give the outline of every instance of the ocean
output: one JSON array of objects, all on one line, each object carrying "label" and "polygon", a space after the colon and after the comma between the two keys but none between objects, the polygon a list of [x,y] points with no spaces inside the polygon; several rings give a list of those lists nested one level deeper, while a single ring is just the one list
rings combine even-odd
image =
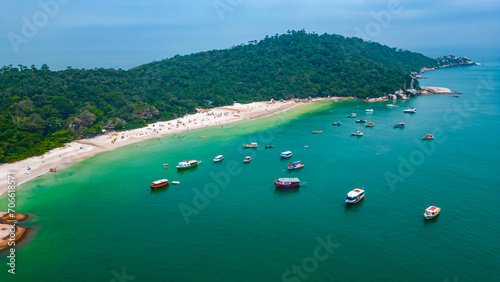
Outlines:
[{"label": "ocean", "polygon": [[[0,281],[487,281],[498,280],[500,273],[500,189],[500,125],[500,65],[497,60],[486,60],[479,66],[442,69],[424,73],[421,85],[447,87],[462,94],[422,96],[393,103],[399,107],[388,108],[384,102],[370,104],[362,101],[320,102],[271,116],[224,126],[197,130],[134,144],[98,155],[22,185],[16,192],[16,211],[31,214],[29,236],[17,246],[15,275],[8,273],[7,257],[0,258]],[[293,190],[275,190],[273,181],[282,177],[299,177],[303,187]],[[366,198],[354,206],[345,207],[344,198],[350,190],[364,187]],[[151,182],[163,178],[181,183],[154,192],[148,187]],[[175,169],[175,163],[191,159],[203,161],[198,167],[180,172]],[[424,221],[423,211],[432,204],[443,208],[438,218]],[[287,171],[287,163],[301,160],[306,167],[295,171]],[[372,129],[354,122],[363,118],[376,124]],[[280,151],[293,151],[293,158],[280,160]],[[258,142],[258,149],[243,149],[243,143]],[[7,195],[1,195],[0,210],[7,210]],[[402,113],[407,107],[417,107],[417,114]],[[422,136],[430,133],[436,135],[433,141],[423,141]],[[221,153],[225,158],[221,163],[213,163],[213,158]],[[364,131],[364,137],[350,136],[356,130]],[[407,127],[399,129],[392,126],[403,121]],[[253,157],[249,165],[242,162],[245,156]],[[349,113],[357,113],[357,119],[346,118]],[[374,108],[374,113],[365,113],[366,108]],[[342,126],[331,126],[341,120]],[[311,134],[318,129],[323,134]],[[264,149],[271,143],[275,148]]]}]

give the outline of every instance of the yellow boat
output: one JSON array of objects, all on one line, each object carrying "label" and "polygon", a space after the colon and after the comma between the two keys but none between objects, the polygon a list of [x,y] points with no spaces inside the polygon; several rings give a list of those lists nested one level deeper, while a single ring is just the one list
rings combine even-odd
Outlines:
[{"label": "yellow boat", "polygon": [[244,144],[244,147],[247,148],[257,148],[258,144],[257,146],[257,143],[253,143],[249,144]]},{"label": "yellow boat", "polygon": [[207,136],[199,136],[202,138],[207,138]]},{"label": "yellow boat", "polygon": [[323,131],[313,131],[313,134],[318,134],[323,133]]}]

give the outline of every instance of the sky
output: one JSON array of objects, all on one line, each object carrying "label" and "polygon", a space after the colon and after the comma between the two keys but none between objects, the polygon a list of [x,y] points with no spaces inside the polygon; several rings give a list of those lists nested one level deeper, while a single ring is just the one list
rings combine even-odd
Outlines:
[{"label": "sky", "polygon": [[308,32],[338,34],[349,37],[354,36],[399,48],[422,53],[430,57],[450,54],[469,57],[476,61],[489,54],[499,56],[500,44],[500,0],[465,1],[431,0],[222,0],[186,0],[182,1],[138,0],[0,0],[0,66],[12,65],[39,66],[45,63],[53,70],[65,69],[69,66],[76,68],[102,68],[129,69],[139,65],[172,57],[178,54],[183,55],[216,49],[223,49],[261,39],[268,35],[282,34],[290,30],[304,30]]}]

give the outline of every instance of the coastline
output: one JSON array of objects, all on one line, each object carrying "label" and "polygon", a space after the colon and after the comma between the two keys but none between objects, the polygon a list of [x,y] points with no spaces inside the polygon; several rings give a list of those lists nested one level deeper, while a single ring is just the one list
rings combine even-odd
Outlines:
[{"label": "coastline", "polygon": [[[20,161],[0,165],[1,170],[5,172],[0,175],[0,183],[6,183],[8,172],[14,172],[17,187],[31,180],[48,173],[58,173],[50,171],[51,167],[59,170],[64,168],[70,164],[75,163],[107,151],[146,140],[179,133],[186,131],[253,119],[282,112],[310,102],[323,101],[338,101],[343,98],[333,97],[331,98],[316,98],[309,100],[296,100],[257,102],[242,104],[237,103],[230,106],[219,107],[189,115],[169,121],[161,121],[150,124],[146,127],[131,130],[116,132],[109,132],[93,138],[76,140],[66,144],[65,147],[56,148],[40,156],[35,156]],[[0,186],[0,196],[7,192],[7,186]]]},{"label": "coastline", "polygon": [[[47,173],[58,173],[50,172],[52,168],[59,170],[64,168],[70,164],[82,161],[95,155],[121,147],[150,139],[179,133],[186,131],[258,118],[289,110],[298,106],[319,101],[331,101],[336,102],[347,99],[364,101],[369,103],[376,102],[385,102],[395,100],[405,100],[411,98],[407,96],[400,97],[392,94],[387,96],[376,98],[359,99],[352,97],[326,97],[300,100],[294,99],[283,101],[264,101],[247,104],[236,103],[230,106],[217,107],[204,112],[200,112],[168,121],[159,121],[142,128],[118,132],[114,131],[92,138],[75,140],[65,145],[65,147],[56,148],[40,156],[35,156],[20,161],[0,165],[1,171],[12,172],[16,180],[16,187]],[[450,89],[442,87],[421,86],[426,92],[419,95],[444,94],[453,94]],[[0,174],[0,183],[6,183],[8,173]],[[7,187],[0,186],[0,196],[7,192]]]}]

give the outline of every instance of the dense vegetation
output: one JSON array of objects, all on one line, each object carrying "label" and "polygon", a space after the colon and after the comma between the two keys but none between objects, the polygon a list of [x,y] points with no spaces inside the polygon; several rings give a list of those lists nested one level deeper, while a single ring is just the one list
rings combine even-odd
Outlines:
[{"label": "dense vegetation", "polygon": [[119,130],[139,127],[157,120],[166,120],[192,112],[199,106],[207,107],[231,104],[235,101],[243,103],[266,100],[326,96],[355,96],[361,98],[381,96],[409,86],[411,79],[409,73],[425,67],[434,67],[439,65],[438,61],[413,52],[400,50],[355,38],[347,38],[337,35],[308,34],[303,31],[293,31],[286,34],[268,37],[224,50],[215,50],[167,59],[143,65],[130,70],[98,69],[89,70],[69,68],[63,71],[51,71],[46,64],[38,69],[34,66],[3,67],[0,73],[0,162],[10,162],[41,154],[70,140],[101,134],[102,128]]}]

